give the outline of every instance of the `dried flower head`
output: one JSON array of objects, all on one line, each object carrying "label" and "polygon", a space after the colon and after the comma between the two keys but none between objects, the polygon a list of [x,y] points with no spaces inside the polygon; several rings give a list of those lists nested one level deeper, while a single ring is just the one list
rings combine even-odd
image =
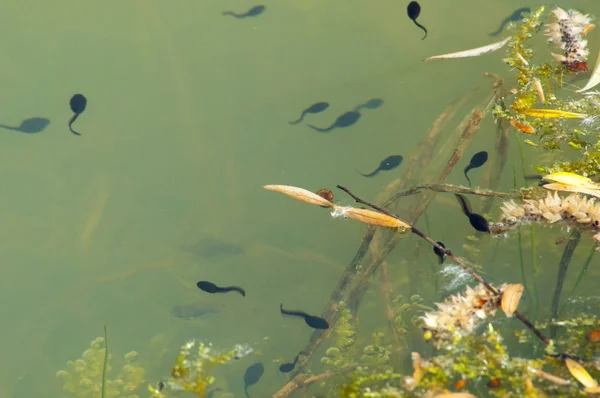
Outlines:
[{"label": "dried flower head", "polygon": [[598,250],[600,250],[600,204],[595,203],[595,198],[591,198],[576,194],[572,194],[565,198],[561,198],[556,192],[552,193],[548,193],[546,198],[538,200],[525,200],[520,205],[512,201],[505,202],[502,207],[502,215],[499,224],[494,225],[491,229],[492,234],[504,233],[518,225],[530,222],[540,222],[550,224],[559,223],[573,228],[577,228],[583,231],[590,231],[595,232],[591,239],[599,243]]},{"label": "dried flower head", "polygon": [[591,19],[588,15],[584,15],[577,11],[573,10],[566,11],[558,7],[552,11],[554,17],[554,21],[546,26],[545,34],[548,38],[549,42],[553,43],[561,49],[562,54],[552,54],[556,60],[562,63],[571,71],[587,71],[588,67],[587,60],[589,53],[587,46],[587,40],[584,39],[584,33],[587,33],[588,27],[591,23]]},{"label": "dried flower head", "polygon": [[[424,323],[424,328],[431,333],[431,339],[436,343],[440,343],[444,341],[451,341],[455,338],[459,338],[463,334],[468,334],[472,332],[477,324],[489,316],[493,316],[500,305],[500,295],[495,295],[480,284],[472,288],[468,286],[463,294],[454,295],[449,297],[442,303],[436,303],[438,310],[433,312],[426,312],[422,319]],[[504,290],[504,286],[500,286],[500,290]]]}]

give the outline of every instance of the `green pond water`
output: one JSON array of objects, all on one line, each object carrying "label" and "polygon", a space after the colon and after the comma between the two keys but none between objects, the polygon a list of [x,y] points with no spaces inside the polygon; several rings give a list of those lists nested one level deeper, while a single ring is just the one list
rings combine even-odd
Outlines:
[{"label": "green pond water", "polygon": [[[292,360],[312,333],[301,321],[280,316],[278,304],[319,315],[365,231],[360,223],[332,219],[322,210],[261,189],[264,184],[289,184],[313,190],[342,184],[370,200],[404,172],[403,166],[367,180],[355,171],[371,172],[383,158],[396,153],[408,159],[437,117],[456,96],[478,87],[442,134],[448,137],[462,118],[491,92],[491,82],[482,72],[513,76],[501,61],[504,51],[468,60],[422,63],[427,56],[482,46],[500,39],[488,36],[518,7],[542,5],[542,1],[422,1],[420,21],[429,31],[428,39],[406,16],[406,2],[392,1],[263,1],[267,11],[258,17],[240,20],[220,15],[223,10],[245,11],[255,4],[247,1],[132,0],[96,2],[9,0],[0,15],[1,125],[16,126],[29,117],[49,118],[50,124],[39,134],[0,129],[0,181],[0,246],[1,260],[0,397],[68,397],[55,373],[80,355],[109,324],[112,356],[120,358],[131,349],[139,352],[150,384],[167,375],[181,344],[193,337],[227,350],[235,343],[249,343],[258,353],[218,370],[218,385],[235,397],[243,397],[243,370],[258,359],[266,364],[265,376],[250,390],[253,397],[268,397],[287,381],[272,359]],[[452,194],[440,194],[417,224],[459,254],[483,264],[486,278],[496,283],[522,281],[516,234],[493,240],[486,236],[474,243],[464,239],[473,232]],[[401,242],[387,260],[395,294],[421,294],[428,305],[444,297],[445,282],[431,248],[410,237]],[[538,227],[535,231],[539,310],[531,297],[523,302],[523,312],[534,319],[546,319],[564,245],[553,244],[568,232]],[[385,101],[379,109],[366,109],[356,125],[322,135],[302,124],[288,125],[307,106],[322,100],[331,103],[326,112],[306,117],[305,122],[326,127],[339,115],[372,98]],[[373,330],[386,328],[376,278],[359,311],[365,343]],[[447,183],[466,184],[462,170],[474,152],[493,151],[496,130],[490,114]],[[580,306],[598,314],[597,283],[600,273],[596,258],[574,296],[585,298]],[[202,294],[194,285],[199,280],[245,287],[248,296]],[[81,138],[68,132],[69,98],[77,92],[88,97],[87,109],[74,124]],[[592,245],[586,238],[576,252],[564,287],[566,298]],[[507,191],[513,188],[512,164],[522,168],[515,134],[499,190]],[[173,317],[173,307],[198,304],[216,311],[192,321]],[[533,286],[531,229],[523,229],[524,263],[529,285]],[[600,16],[600,2],[581,0],[560,3]],[[405,353],[426,348],[418,331],[413,330]],[[592,67],[600,45],[600,29],[589,34]],[[441,170],[452,149],[441,145],[432,162]],[[525,146],[528,173],[542,153]],[[482,168],[469,173],[475,186],[483,176]],[[471,257],[462,245],[478,246],[481,252]],[[335,199],[348,206],[352,202],[337,191]],[[316,355],[311,367],[317,373],[323,370]],[[496,201],[491,219],[499,215]]]}]

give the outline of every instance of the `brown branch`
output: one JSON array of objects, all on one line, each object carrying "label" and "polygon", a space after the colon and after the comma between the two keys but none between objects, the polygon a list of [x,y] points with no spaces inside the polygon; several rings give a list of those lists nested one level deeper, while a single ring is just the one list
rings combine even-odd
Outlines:
[{"label": "brown branch", "polygon": [[466,194],[493,198],[493,197],[509,199],[514,199],[522,197],[519,192],[511,193],[497,192],[489,190],[477,189],[449,184],[423,184],[425,185],[415,186],[398,192],[393,195],[384,203],[382,207],[387,208],[392,203],[402,197],[418,194],[425,190],[429,190],[435,192],[446,192]]},{"label": "brown branch", "polygon": [[[471,274],[476,280],[494,294],[498,296],[499,292],[481,277],[474,269],[470,267],[461,259],[457,257],[447,248],[442,247],[435,241],[413,226],[411,226],[411,232],[415,234],[443,252],[465,270]],[[345,192],[350,196],[358,203],[372,208],[394,218],[401,219],[397,216],[390,213],[378,206],[362,199],[351,192],[348,188],[338,185],[337,187]],[[514,315],[520,320],[539,338],[546,344],[550,344],[550,340],[539,331],[528,319],[516,311]]]},{"label": "brown branch", "polygon": [[299,374],[293,378],[278,391],[271,398],[286,398],[297,390],[303,388],[307,388],[311,384],[323,381],[332,377],[350,372],[354,370],[359,365],[352,365],[336,371],[332,371],[328,372],[318,375],[314,376],[310,376],[306,374]]}]

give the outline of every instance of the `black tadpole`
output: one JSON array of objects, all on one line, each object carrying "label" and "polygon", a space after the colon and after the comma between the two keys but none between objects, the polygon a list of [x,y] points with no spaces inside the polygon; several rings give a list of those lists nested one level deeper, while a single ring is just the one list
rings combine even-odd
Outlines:
[{"label": "black tadpole", "polygon": [[233,291],[237,292],[243,296],[245,296],[245,290],[239,287],[235,286],[223,287],[219,287],[212,283],[207,281],[200,281],[196,283],[199,289],[211,294],[218,293],[225,293]]},{"label": "black tadpole", "polygon": [[425,36],[421,39],[424,40],[427,36],[427,29],[416,21],[420,14],[421,8],[418,2],[414,1],[412,1],[408,4],[407,8],[407,12],[408,16],[415,24],[417,26],[422,29],[425,33]]},{"label": "black tadpole", "polygon": [[[445,251],[442,250],[435,246],[433,246],[433,250],[435,254],[439,257],[439,263],[441,266],[444,262],[446,255]],[[447,247],[441,241],[437,241],[436,243],[445,249]]]},{"label": "black tadpole", "polygon": [[481,151],[472,156],[469,165],[466,166],[464,170],[464,174],[468,181],[469,185],[470,186],[471,186],[471,182],[467,174],[471,169],[477,168],[482,166],[487,162],[488,158],[488,153],[485,151]]},{"label": "black tadpole", "polygon": [[70,100],[70,107],[74,114],[68,123],[69,130],[74,134],[80,136],[81,134],[77,132],[72,129],[72,125],[76,120],[81,113],[83,113],[86,108],[87,100],[85,96],[81,94],[74,94]]},{"label": "black tadpole", "polygon": [[315,316],[309,315],[302,311],[292,311],[283,309],[283,304],[280,304],[280,312],[285,315],[295,316],[304,318],[305,323],[309,326],[315,329],[329,329],[329,323],[323,318]]},{"label": "black tadpole", "polygon": [[490,232],[489,224],[487,220],[482,216],[478,214],[472,212],[470,203],[467,198],[460,194],[455,194],[458,200],[461,205],[463,213],[468,217],[472,227],[478,231],[483,232]]}]

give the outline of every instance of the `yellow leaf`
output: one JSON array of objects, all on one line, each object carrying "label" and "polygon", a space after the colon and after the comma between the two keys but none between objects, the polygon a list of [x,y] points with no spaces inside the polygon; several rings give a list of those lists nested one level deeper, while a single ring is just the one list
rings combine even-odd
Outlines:
[{"label": "yellow leaf", "polygon": [[394,217],[389,216],[385,214],[371,210],[350,207],[334,206],[335,209],[334,216],[341,216],[350,218],[368,224],[391,228],[403,230],[408,230],[412,227],[406,223]]},{"label": "yellow leaf", "polygon": [[600,186],[593,181],[589,178],[570,172],[557,172],[546,175],[542,178],[544,181],[548,181],[576,187],[595,190],[600,189]]},{"label": "yellow leaf", "polygon": [[583,366],[582,366],[577,362],[569,358],[565,358],[565,362],[568,369],[574,378],[575,378],[585,387],[589,389],[593,389],[597,387],[598,383],[593,379]]},{"label": "yellow leaf", "polygon": [[548,109],[526,109],[519,112],[524,115],[541,118],[564,118],[568,119],[577,118],[585,118],[587,115],[582,114],[565,111]]},{"label": "yellow leaf", "polygon": [[300,188],[292,186],[280,185],[266,185],[262,188],[269,190],[279,192],[291,197],[297,200],[307,203],[323,207],[329,207],[327,208],[335,207],[333,203],[314,193],[310,191]]}]

